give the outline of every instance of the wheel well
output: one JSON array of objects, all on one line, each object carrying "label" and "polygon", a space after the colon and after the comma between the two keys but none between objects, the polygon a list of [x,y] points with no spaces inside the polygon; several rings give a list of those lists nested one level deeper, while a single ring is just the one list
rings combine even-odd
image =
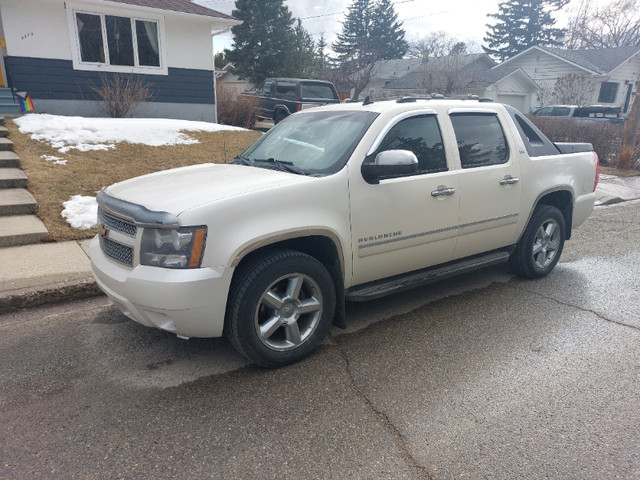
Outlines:
[{"label": "wheel well", "polygon": [[555,207],[562,213],[565,221],[565,239],[569,240],[571,236],[571,231],[573,211],[573,195],[568,191],[562,190],[549,193],[540,198],[536,205],[547,205]]},{"label": "wheel well", "polygon": [[314,258],[324,265],[329,272],[334,282],[336,295],[336,312],[334,320],[334,325],[345,328],[345,299],[343,269],[343,263],[336,244],[330,238],[320,235],[309,235],[311,236],[300,237],[284,240],[271,244],[262,247],[252,251],[242,258],[236,268],[236,273],[248,262],[252,261],[253,258],[264,255],[271,251],[286,249],[295,250],[306,254]]}]

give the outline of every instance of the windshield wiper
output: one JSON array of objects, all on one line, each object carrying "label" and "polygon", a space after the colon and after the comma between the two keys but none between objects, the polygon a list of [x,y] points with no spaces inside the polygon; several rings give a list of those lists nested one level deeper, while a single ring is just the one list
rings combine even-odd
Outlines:
[{"label": "windshield wiper", "polygon": [[[257,163],[267,163],[271,166],[272,164],[277,170],[304,175],[309,174],[304,170],[294,166],[293,162],[277,160],[271,157],[267,159],[254,159],[253,161]],[[269,166],[264,168],[270,168]]]},{"label": "windshield wiper", "polygon": [[241,155],[237,155],[230,163],[231,164],[235,164],[253,166],[255,165],[253,160],[250,159]]}]

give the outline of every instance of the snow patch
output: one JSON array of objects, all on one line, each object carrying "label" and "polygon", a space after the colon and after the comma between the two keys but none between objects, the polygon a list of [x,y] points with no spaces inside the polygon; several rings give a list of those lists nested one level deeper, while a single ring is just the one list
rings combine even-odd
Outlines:
[{"label": "snow patch", "polygon": [[98,207],[95,197],[76,195],[71,197],[68,201],[62,203],[63,209],[61,216],[67,220],[71,227],[84,230],[94,228],[97,226],[97,213]]}]

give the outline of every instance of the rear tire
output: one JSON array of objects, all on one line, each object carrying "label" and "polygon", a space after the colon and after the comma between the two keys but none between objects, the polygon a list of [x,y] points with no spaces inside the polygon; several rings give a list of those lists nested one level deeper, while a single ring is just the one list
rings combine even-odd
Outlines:
[{"label": "rear tire", "polygon": [[552,271],[559,260],[563,249],[565,238],[565,220],[561,212],[555,207],[547,205],[539,205],[535,210],[515,250],[509,260],[512,269],[519,275],[530,278],[540,278],[546,276]]},{"label": "rear tire", "polygon": [[334,282],[326,268],[314,258],[301,252],[290,250],[280,250],[266,253],[251,260],[240,268],[232,285],[227,315],[226,336],[240,353],[256,364],[269,368],[275,368],[298,361],[310,354],[324,338],[331,324],[334,315],[336,299]]},{"label": "rear tire", "polygon": [[288,116],[284,111],[280,110],[279,110],[274,113],[274,125],[277,124],[283,120]]}]

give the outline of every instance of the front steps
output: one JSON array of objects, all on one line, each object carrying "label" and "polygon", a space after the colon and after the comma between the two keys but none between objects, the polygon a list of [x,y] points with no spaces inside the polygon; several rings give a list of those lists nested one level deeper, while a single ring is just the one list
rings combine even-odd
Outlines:
[{"label": "front steps", "polygon": [[21,169],[19,157],[13,152],[13,142],[7,138],[8,132],[4,124],[4,118],[0,118],[0,158],[0,247],[24,245],[37,243],[49,239],[49,234],[41,220],[35,215],[37,204],[34,198],[26,188],[28,181],[27,177]]}]

